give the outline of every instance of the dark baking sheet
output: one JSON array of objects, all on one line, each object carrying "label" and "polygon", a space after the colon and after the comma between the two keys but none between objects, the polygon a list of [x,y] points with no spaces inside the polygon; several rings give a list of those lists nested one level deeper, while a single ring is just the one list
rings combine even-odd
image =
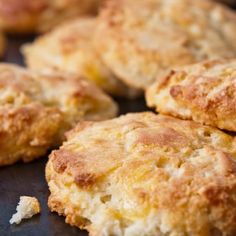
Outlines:
[{"label": "dark baking sheet", "polygon": [[[47,199],[49,194],[44,175],[44,170],[47,159],[47,157],[28,164],[19,163],[8,167],[0,168],[0,236],[76,236],[84,236],[88,234],[64,223],[64,217],[61,217],[54,213],[51,213],[47,207]],[[41,214],[33,217],[29,220],[25,220],[19,225],[10,225],[9,220],[14,212],[19,199],[18,198],[23,195],[34,196],[38,198],[41,204],[42,208]],[[23,65],[23,61],[19,49],[22,44],[33,40],[33,37],[15,38],[17,37],[9,37],[8,49],[4,57],[4,61]],[[129,112],[143,111],[147,109],[143,98],[134,101],[118,100],[120,107],[120,115]]]}]

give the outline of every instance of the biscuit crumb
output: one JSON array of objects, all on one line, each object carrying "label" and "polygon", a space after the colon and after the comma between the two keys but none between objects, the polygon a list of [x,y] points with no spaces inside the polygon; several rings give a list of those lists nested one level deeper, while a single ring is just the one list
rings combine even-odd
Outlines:
[{"label": "biscuit crumb", "polygon": [[12,223],[19,224],[22,220],[23,219],[28,219],[32,217],[34,215],[40,213],[41,209],[40,208],[40,204],[37,198],[33,197],[25,196],[21,196],[18,204],[16,210],[17,212],[14,214],[13,215],[9,222],[11,223],[9,224],[14,224]]},{"label": "biscuit crumb", "polygon": [[210,126],[204,126],[199,123],[156,114],[149,112],[127,114],[114,119],[101,122],[79,123],[76,128],[67,133],[67,139],[60,148],[51,152],[46,169],[46,178],[51,194],[48,200],[50,210],[66,217],[66,223],[87,230],[90,236],[210,236],[236,236],[236,138]]}]

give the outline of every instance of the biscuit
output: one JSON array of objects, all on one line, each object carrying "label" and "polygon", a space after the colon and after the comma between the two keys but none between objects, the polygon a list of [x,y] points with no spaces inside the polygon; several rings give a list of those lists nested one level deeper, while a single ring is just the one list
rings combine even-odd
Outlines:
[{"label": "biscuit", "polygon": [[214,236],[218,235],[231,236],[236,235],[236,138],[209,126],[204,126],[192,121],[185,121],[170,117],[146,112],[130,114],[111,120],[99,122],[82,122],[72,131],[67,134],[67,140],[60,149],[52,152],[46,167],[46,177],[51,194],[48,202],[50,209],[66,217],[66,222],[89,231],[89,235],[96,236],[112,235],[117,236],[165,236],[169,235],[178,236],[190,235],[195,236]]},{"label": "biscuit", "polygon": [[56,74],[31,72],[17,66],[5,64],[0,64],[0,143],[1,147],[0,152],[0,166],[14,163],[20,160],[27,162],[46,154],[48,149],[59,146],[64,137],[64,132],[71,128],[79,121],[84,119],[89,120],[100,120],[110,118],[115,116],[117,109],[116,104],[106,95],[92,84],[82,78],[79,80],[77,76],[66,74]]},{"label": "biscuit", "polygon": [[89,17],[91,18],[80,18],[69,22],[59,26],[54,30],[36,39],[34,43],[24,46],[22,51],[24,55],[27,66],[32,69],[67,71],[80,74],[89,80],[94,82],[105,91],[113,95],[131,97],[136,97],[140,92],[127,86],[122,82],[118,80],[104,64],[101,60],[94,48],[93,43],[93,37],[97,22],[96,18]]},{"label": "biscuit", "polygon": [[92,14],[96,12],[99,4],[101,0],[49,0],[0,0],[0,28],[10,33],[26,33],[39,32],[46,31],[52,28],[59,23],[71,18],[86,14]]},{"label": "biscuit", "polygon": [[222,57],[232,57],[236,56],[236,16],[234,12],[225,6],[212,1],[204,0],[144,0],[119,0],[121,1],[110,0],[99,16],[99,22],[96,34],[97,49],[107,66],[122,80],[134,87],[144,89],[150,85],[155,80],[156,76],[160,76],[173,66],[180,66],[197,62],[207,59]]},{"label": "biscuit", "polygon": [[168,75],[158,79],[146,92],[146,98],[148,106],[155,107],[158,112],[184,119],[191,119],[198,122],[231,131],[236,131],[236,61],[235,59],[222,59],[220,60],[212,60],[172,70]]}]

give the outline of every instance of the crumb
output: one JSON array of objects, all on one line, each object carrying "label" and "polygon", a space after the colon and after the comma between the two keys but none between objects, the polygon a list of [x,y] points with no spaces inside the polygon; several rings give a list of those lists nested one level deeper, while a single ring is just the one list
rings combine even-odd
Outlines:
[{"label": "crumb", "polygon": [[9,222],[12,224],[14,223],[19,224],[22,220],[23,219],[28,219],[32,217],[34,215],[40,213],[40,204],[37,198],[33,197],[26,196],[22,196],[21,195],[20,200],[16,209],[17,211],[12,217]]},{"label": "crumb", "polygon": [[51,153],[46,168],[46,178],[51,194],[48,200],[50,210],[66,217],[66,223],[87,230],[90,236],[191,236],[236,236],[236,138],[210,126],[204,126],[197,122],[183,120],[150,112],[127,114],[114,119],[101,122],[80,122],[74,129],[67,133],[67,139],[60,148]]}]

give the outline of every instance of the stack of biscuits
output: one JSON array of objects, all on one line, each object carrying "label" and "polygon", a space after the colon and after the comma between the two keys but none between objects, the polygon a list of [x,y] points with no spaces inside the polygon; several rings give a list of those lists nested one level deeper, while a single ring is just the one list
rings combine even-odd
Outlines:
[{"label": "stack of biscuits", "polygon": [[[21,160],[27,162],[46,155],[51,150],[46,168],[46,177],[50,192],[48,203],[50,210],[64,216],[67,223],[88,231],[90,236],[236,236],[236,36],[236,13],[227,6],[212,0],[58,0],[54,1],[40,0],[34,1],[0,0],[0,27],[2,31],[13,34],[40,33],[34,42],[28,43],[22,47],[26,68],[4,63],[0,64],[0,126],[1,136],[0,165],[9,165]],[[149,111],[138,113],[130,113],[117,118],[118,106],[112,97],[133,100],[144,95],[148,108],[153,109],[159,114]]]}]

